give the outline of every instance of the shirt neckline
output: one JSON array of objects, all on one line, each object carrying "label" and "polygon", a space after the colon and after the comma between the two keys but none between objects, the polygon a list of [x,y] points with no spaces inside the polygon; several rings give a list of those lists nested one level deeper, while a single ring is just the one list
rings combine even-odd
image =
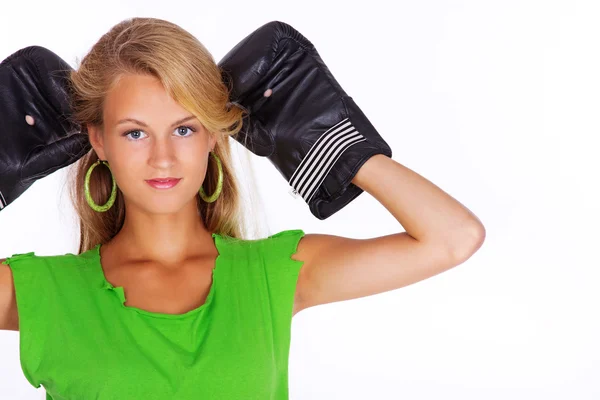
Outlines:
[{"label": "shirt neckline", "polygon": [[224,242],[223,237],[216,233],[212,233],[213,242],[217,250],[218,254],[215,260],[211,275],[212,275],[212,282],[208,294],[204,303],[198,307],[187,312],[179,314],[173,314],[149,311],[136,307],[125,305],[126,299],[123,286],[114,286],[106,278],[101,262],[100,251],[101,243],[96,245],[93,252],[93,262],[94,270],[98,272],[102,290],[107,290],[116,295],[122,308],[128,312],[133,312],[150,317],[166,319],[181,319],[191,317],[207,309],[212,302],[215,295],[216,287],[216,272],[218,268],[220,259],[222,258],[222,250],[221,246]]}]

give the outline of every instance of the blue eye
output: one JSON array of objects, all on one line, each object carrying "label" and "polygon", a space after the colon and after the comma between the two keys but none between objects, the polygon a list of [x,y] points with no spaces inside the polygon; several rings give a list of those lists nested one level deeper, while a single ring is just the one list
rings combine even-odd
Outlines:
[{"label": "blue eye", "polygon": [[[184,128],[182,129],[187,129],[193,132],[197,132],[195,131],[197,130],[190,126],[180,126],[176,128],[178,132],[179,133],[183,132],[179,129]],[[126,137],[130,135],[136,133],[140,133],[144,131],[138,130],[130,130],[121,135]],[[132,137],[134,136],[130,136],[127,140],[134,141],[138,141],[139,137],[140,136],[135,136],[135,138]],[[191,136],[191,132],[189,135],[183,136],[179,136],[182,137],[187,137]]]},{"label": "blue eye", "polygon": [[[189,126],[181,126],[176,129],[179,129],[181,128],[188,129],[193,132],[197,131],[193,128]],[[178,133],[181,133],[181,131],[178,131]],[[188,135],[186,136],[192,136],[190,135],[192,134]]]},{"label": "blue eye", "polygon": [[[133,133],[142,132],[141,130],[131,130],[126,132],[121,136],[126,136],[126,137],[131,134]],[[129,139],[128,137],[128,140],[136,141],[137,139],[138,138],[134,139]]]}]

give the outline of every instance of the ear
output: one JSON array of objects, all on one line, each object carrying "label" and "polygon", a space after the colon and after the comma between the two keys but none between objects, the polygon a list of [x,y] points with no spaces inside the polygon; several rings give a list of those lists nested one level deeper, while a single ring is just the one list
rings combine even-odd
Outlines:
[{"label": "ear", "polygon": [[89,140],[94,150],[98,156],[102,160],[106,160],[104,149],[103,136],[103,131],[100,127],[93,125],[88,125],[88,129]]},{"label": "ear", "polygon": [[209,147],[211,151],[215,151],[214,150],[216,144],[217,138],[216,134],[211,134],[209,137]]}]

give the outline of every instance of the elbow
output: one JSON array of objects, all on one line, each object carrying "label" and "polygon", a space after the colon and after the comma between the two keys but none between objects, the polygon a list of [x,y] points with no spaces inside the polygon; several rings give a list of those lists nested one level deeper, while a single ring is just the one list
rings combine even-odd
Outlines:
[{"label": "elbow", "polygon": [[485,241],[486,233],[485,227],[479,222],[477,222],[467,229],[462,234],[458,235],[459,239],[458,243],[453,246],[453,252],[455,259],[459,262],[463,262],[470,258],[475,253],[479,250]]}]

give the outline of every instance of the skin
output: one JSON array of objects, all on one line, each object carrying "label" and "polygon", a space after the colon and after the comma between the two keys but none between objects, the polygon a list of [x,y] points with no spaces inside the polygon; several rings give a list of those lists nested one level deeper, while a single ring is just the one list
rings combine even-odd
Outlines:
[{"label": "skin", "polygon": [[[92,146],[101,160],[108,160],[113,175],[124,196],[126,207],[126,216],[123,228],[112,240],[100,247],[107,259],[119,260],[123,264],[150,264],[155,268],[177,269],[193,260],[217,254],[211,234],[206,228],[198,214],[195,197],[205,178],[210,152],[215,146],[216,138],[195,118],[174,126],[175,122],[192,115],[167,94],[159,79],[151,76],[128,74],[121,78],[105,99],[103,127],[88,126]],[[176,186],[167,190],[159,190],[150,186],[145,180],[158,177],[171,177],[182,178]],[[133,118],[146,123],[146,127],[134,122],[117,123],[124,118]],[[122,135],[131,130],[136,130],[126,136]],[[195,132],[183,126],[194,128]]]},{"label": "skin", "polygon": [[[117,182],[124,194],[127,210],[125,226],[110,242],[101,246],[102,265],[110,283],[117,286],[124,286],[127,293],[127,305],[157,312],[182,313],[203,304],[210,287],[210,272],[217,254],[210,232],[206,230],[197,214],[195,196],[204,179],[210,150],[216,141],[196,120],[190,123],[199,130],[189,138],[179,137],[172,123],[189,114],[170,98],[156,79],[146,76],[127,76],[111,92],[105,102],[104,129],[89,127],[92,145],[101,159],[108,159]],[[485,229],[477,217],[463,205],[424,177],[386,156],[378,154],[368,159],[361,167],[352,182],[371,195],[384,206],[406,231],[365,239],[357,239],[325,234],[306,234],[299,243],[293,259],[304,262],[298,278],[293,314],[313,306],[368,296],[400,288],[431,277],[464,262],[481,247],[485,238]],[[160,192],[150,187],[144,180],[159,176],[174,176],[184,178],[174,189]],[[17,326],[14,286],[7,293],[12,300],[3,326]],[[144,129],[138,142],[130,142],[120,134],[130,129]],[[116,126],[118,119],[132,117],[148,122],[149,127],[144,128],[130,122],[125,125]]]}]

